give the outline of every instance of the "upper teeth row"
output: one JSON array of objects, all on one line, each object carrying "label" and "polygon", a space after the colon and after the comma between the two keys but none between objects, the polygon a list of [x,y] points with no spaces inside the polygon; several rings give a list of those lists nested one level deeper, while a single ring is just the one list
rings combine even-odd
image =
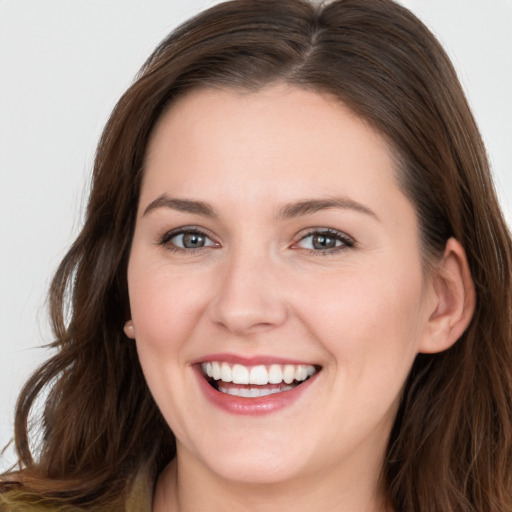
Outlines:
[{"label": "upper teeth row", "polygon": [[289,364],[283,365],[277,364],[273,364],[269,366],[260,365],[249,367],[239,364],[230,365],[228,362],[215,362],[210,362],[202,363],[202,370],[208,377],[226,382],[232,382],[236,384],[254,384],[259,385],[287,383],[288,385],[294,381],[303,381],[316,372],[314,365],[293,365]]}]

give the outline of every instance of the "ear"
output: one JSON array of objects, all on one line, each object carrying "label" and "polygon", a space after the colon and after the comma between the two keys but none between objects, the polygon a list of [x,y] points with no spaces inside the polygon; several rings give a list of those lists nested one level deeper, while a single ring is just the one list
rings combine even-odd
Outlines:
[{"label": "ear", "polygon": [[126,321],[124,325],[124,332],[127,337],[131,339],[135,339],[135,333],[133,323],[131,319],[127,321]]},{"label": "ear", "polygon": [[433,298],[430,315],[428,322],[427,336],[423,338],[418,351],[424,353],[435,353],[443,351],[451,347],[460,337],[468,326],[474,312],[476,299],[474,286],[464,249],[455,238],[449,238],[442,258],[432,271],[431,282],[431,291]]}]

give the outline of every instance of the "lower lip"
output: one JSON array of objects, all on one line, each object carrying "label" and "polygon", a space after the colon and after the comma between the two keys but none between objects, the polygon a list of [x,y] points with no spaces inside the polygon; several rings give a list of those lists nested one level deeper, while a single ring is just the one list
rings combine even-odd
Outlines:
[{"label": "lower lip", "polygon": [[306,381],[290,390],[259,397],[252,398],[235,396],[220,392],[210,385],[197,366],[196,371],[201,389],[207,399],[214,405],[232,414],[247,415],[262,415],[272,413],[291,405],[298,400],[303,393],[310,387],[316,378],[317,374],[313,375]]}]

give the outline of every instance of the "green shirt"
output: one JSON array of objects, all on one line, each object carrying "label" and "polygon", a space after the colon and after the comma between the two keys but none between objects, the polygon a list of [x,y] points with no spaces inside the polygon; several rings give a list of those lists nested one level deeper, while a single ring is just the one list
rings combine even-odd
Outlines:
[{"label": "green shirt", "polygon": [[[135,481],[133,488],[127,500],[125,508],[118,512],[151,512],[152,508],[152,504],[153,486],[147,477],[138,476]],[[73,508],[58,509],[49,507],[45,505],[29,504],[19,504],[13,501],[14,496],[14,492],[0,493],[0,512],[58,512],[60,509],[63,512],[83,512],[83,509]]]}]

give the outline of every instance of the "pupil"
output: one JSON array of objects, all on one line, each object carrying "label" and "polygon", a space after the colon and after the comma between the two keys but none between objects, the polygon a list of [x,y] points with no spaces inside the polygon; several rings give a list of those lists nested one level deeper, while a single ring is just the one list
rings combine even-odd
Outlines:
[{"label": "pupil", "polygon": [[336,244],[336,240],[333,238],[328,236],[322,235],[315,235],[313,239],[313,245],[315,249],[325,249],[334,248]]},{"label": "pupil", "polygon": [[200,234],[194,233],[185,233],[183,236],[183,243],[184,247],[189,248],[195,248],[204,246],[204,236]]}]

